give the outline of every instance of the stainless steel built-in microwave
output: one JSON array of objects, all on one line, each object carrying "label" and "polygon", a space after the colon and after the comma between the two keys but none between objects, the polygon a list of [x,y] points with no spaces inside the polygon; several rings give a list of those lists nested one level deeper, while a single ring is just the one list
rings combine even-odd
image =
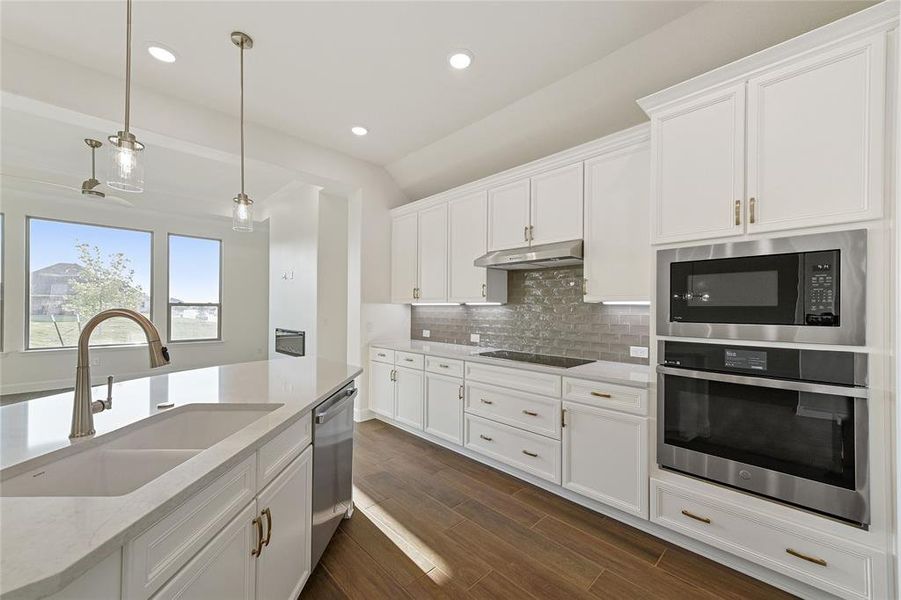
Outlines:
[{"label": "stainless steel built-in microwave", "polygon": [[658,252],[658,292],[657,331],[659,335],[728,339],[865,345],[865,311],[867,230],[856,230],[811,235],[663,250]]}]

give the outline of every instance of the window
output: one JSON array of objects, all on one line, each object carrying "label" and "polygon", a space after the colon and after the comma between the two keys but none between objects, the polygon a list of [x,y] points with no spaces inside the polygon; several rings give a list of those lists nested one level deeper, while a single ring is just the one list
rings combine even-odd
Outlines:
[{"label": "window", "polygon": [[[143,231],[49,220],[29,218],[27,224],[28,241],[29,313],[27,332],[27,349],[37,349],[70,347],[76,346],[81,329],[91,317],[108,308],[129,308],[151,318],[151,279],[152,233]],[[95,330],[91,337],[92,345],[140,344],[146,341],[139,326],[128,320],[119,318],[106,321]]]},{"label": "window", "polygon": [[169,341],[221,340],[221,308],[220,297],[221,267],[221,240],[169,234]]}]

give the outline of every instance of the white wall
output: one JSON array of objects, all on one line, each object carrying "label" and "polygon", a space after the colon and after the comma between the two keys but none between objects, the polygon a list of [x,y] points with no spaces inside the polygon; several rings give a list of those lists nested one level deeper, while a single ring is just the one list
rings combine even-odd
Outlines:
[{"label": "white wall", "polygon": [[[222,341],[168,343],[172,360],[167,368],[153,370],[154,374],[170,370],[182,370],[265,358],[268,295],[266,281],[268,258],[268,230],[264,224],[249,235],[232,232],[229,220],[218,217],[173,216],[163,213],[105,205],[96,200],[83,200],[77,197],[63,201],[15,193],[5,192],[1,202],[4,215],[4,351],[0,356],[0,391],[4,394],[73,386],[77,352],[73,349],[24,351],[27,307],[27,275],[25,237],[25,217],[29,216],[150,230],[153,234],[152,275],[152,319],[164,338],[167,330],[167,236],[169,232],[222,239]],[[145,346],[92,349],[92,358],[100,362],[92,368],[93,381],[99,385],[110,374],[122,379],[150,374]]]},{"label": "white wall", "polygon": [[348,204],[346,198],[321,192],[319,206],[317,306],[317,356],[337,361],[345,361],[347,354],[348,280]]}]

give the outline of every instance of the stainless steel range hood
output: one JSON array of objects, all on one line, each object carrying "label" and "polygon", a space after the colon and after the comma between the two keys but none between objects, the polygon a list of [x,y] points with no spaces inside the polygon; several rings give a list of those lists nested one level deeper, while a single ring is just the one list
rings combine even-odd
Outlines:
[{"label": "stainless steel range hood", "polygon": [[583,239],[504,250],[490,252],[474,260],[474,266],[506,270],[524,270],[579,265],[583,263]]}]

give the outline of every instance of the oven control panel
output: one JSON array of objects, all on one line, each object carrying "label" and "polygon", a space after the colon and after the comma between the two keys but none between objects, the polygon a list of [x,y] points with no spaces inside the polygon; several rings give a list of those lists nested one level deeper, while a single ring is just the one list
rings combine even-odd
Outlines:
[{"label": "oven control panel", "polygon": [[804,253],[804,288],[805,292],[804,307],[804,323],[809,326],[839,326],[840,258],[840,251],[825,251],[819,252]]}]

